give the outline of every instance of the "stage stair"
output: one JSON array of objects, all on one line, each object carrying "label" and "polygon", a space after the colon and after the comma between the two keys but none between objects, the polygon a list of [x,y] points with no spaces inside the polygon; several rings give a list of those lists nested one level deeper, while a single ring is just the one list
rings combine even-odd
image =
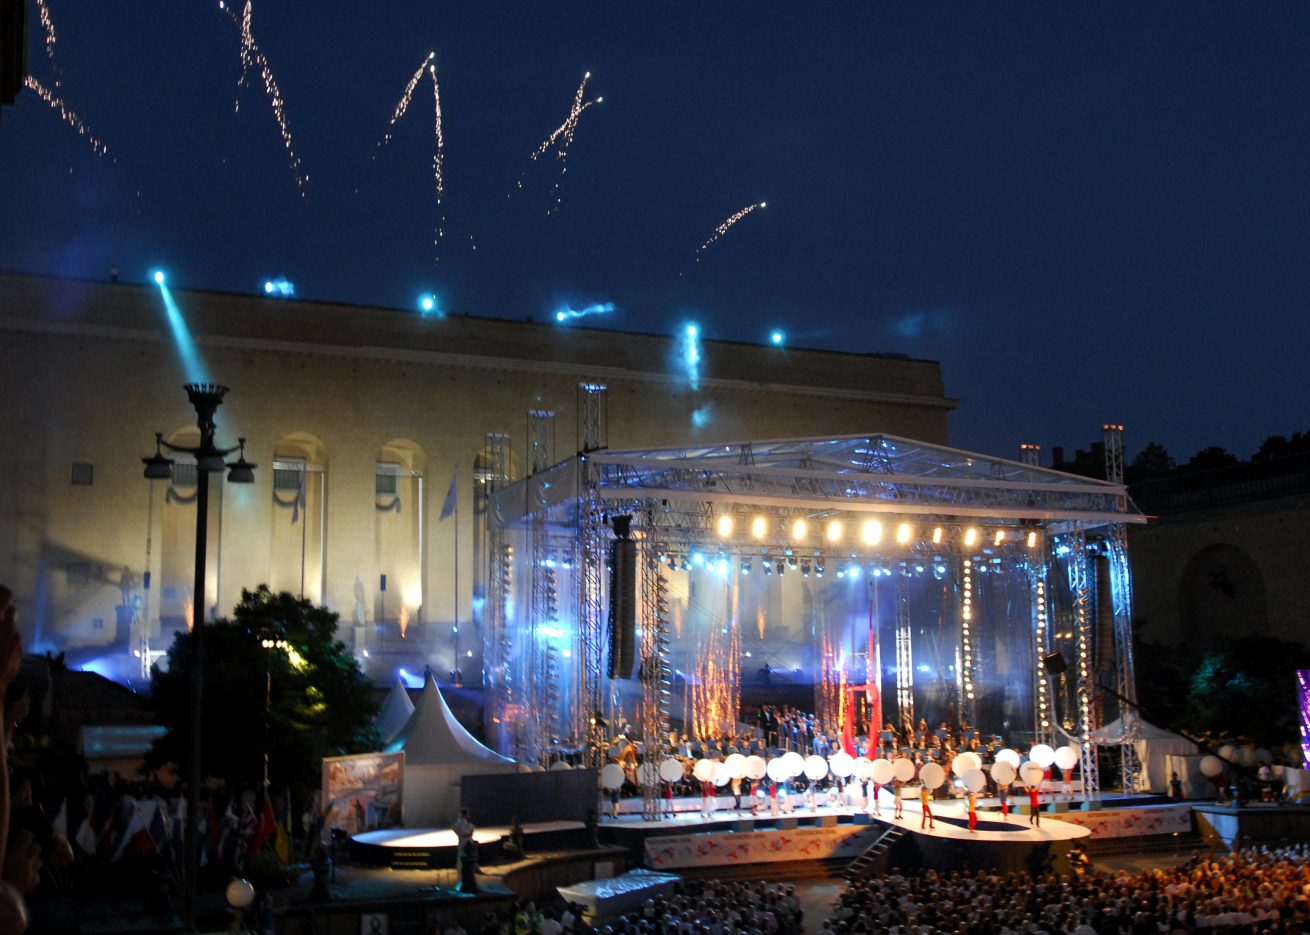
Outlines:
[{"label": "stage stair", "polygon": [[853,882],[866,876],[877,869],[877,865],[887,855],[894,844],[906,834],[905,828],[897,825],[889,825],[886,829],[875,841],[848,864],[842,876],[849,882]]}]

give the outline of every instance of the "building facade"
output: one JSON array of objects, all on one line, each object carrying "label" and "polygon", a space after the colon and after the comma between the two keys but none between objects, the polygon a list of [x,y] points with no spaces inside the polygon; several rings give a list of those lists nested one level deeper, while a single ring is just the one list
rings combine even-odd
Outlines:
[{"label": "building facade", "polygon": [[[0,520],[7,531],[0,576],[18,595],[29,646],[95,656],[106,669],[122,658],[141,675],[195,612],[227,615],[244,589],[267,583],[338,611],[346,640],[363,658],[416,657],[441,670],[477,671],[479,645],[468,629],[479,616],[486,488],[523,476],[530,411],[554,413],[534,434],[552,461],[578,448],[578,383],[607,385],[606,440],[611,447],[657,446],[805,435],[879,432],[944,444],[953,400],[946,396],[936,361],[707,341],[689,359],[684,339],[465,316],[441,317],[396,310],[0,274],[0,386],[5,444],[0,455]],[[199,435],[182,384],[210,381],[232,387],[217,416],[217,442],[228,447],[244,436],[247,457],[258,465],[253,485],[211,483],[206,594],[198,601],[193,592],[196,466],[180,456],[168,481],[143,480],[141,458],[152,453],[154,431],[176,445],[194,444]],[[489,471],[488,435],[508,436],[509,457],[499,478]]]}]

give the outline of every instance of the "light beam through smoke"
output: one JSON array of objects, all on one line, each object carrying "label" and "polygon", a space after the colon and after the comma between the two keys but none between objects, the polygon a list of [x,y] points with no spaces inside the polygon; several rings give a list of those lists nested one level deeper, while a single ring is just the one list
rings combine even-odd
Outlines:
[{"label": "light beam through smoke", "polygon": [[615,311],[616,307],[613,302],[595,303],[576,310],[566,305],[555,311],[555,318],[557,322],[561,322],[597,315],[609,314]]}]

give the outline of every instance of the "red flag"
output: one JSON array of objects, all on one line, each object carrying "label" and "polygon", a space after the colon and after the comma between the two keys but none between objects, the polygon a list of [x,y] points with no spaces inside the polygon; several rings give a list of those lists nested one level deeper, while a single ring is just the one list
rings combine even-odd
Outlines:
[{"label": "red flag", "polygon": [[269,799],[265,797],[262,814],[259,819],[250,848],[251,855],[258,854],[264,843],[276,833],[276,823]]}]

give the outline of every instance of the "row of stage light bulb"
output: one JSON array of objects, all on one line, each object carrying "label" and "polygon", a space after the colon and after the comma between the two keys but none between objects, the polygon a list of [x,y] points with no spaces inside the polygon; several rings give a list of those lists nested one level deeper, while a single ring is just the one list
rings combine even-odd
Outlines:
[{"label": "row of stage light bulb", "polygon": [[[859,538],[865,545],[878,545],[883,539],[883,523],[876,519],[866,519],[859,526]],[[840,543],[845,535],[845,525],[839,520],[830,520],[824,530],[824,538],[831,543]],[[902,522],[896,527],[895,542],[901,545],[909,545],[916,537],[916,528],[910,522]],[[714,524],[720,538],[727,538],[731,536],[735,527],[735,517],[729,514],[720,514]],[[795,519],[791,525],[791,538],[797,542],[805,542],[809,537],[809,522],[804,519]],[[752,518],[750,530],[754,538],[763,539],[769,534],[770,526],[768,519],[762,515]],[[977,527],[966,527],[961,533],[961,544],[967,548],[979,545],[982,533]],[[941,544],[946,537],[946,527],[934,526],[931,533],[931,542],[935,545]],[[992,546],[1004,545],[1008,535],[1005,529],[997,529],[992,534]],[[1039,534],[1034,530],[1029,530],[1024,537],[1027,548],[1036,548],[1039,542]]]}]

